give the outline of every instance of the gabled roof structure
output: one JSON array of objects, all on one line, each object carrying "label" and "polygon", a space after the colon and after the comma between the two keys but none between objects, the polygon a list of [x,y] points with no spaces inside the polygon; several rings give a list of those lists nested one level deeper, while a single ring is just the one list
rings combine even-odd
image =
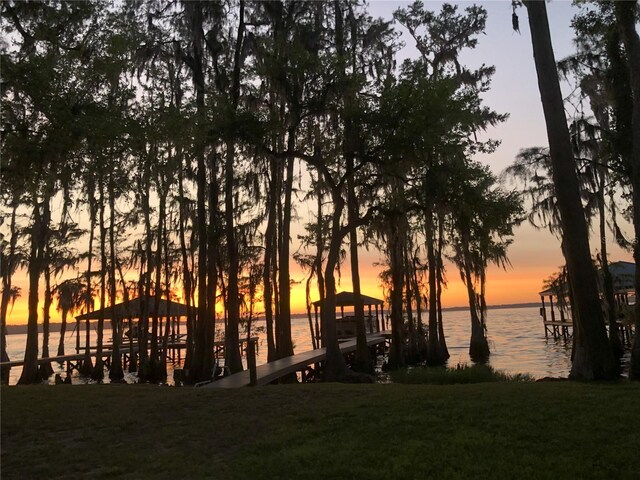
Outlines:
[{"label": "gabled roof structure", "polygon": [[[608,267],[613,279],[613,283],[614,291],[620,293],[634,291],[635,287],[635,264],[631,262],[621,261],[610,263]],[[547,289],[538,293],[542,296],[556,295],[556,292],[552,289]],[[598,273],[599,282],[602,283],[602,270],[600,269]]]},{"label": "gabled roof structure", "polygon": [[[180,317],[187,317],[190,310],[192,315],[197,315],[197,308],[171,301],[164,299],[160,299],[156,306],[156,297],[138,297],[126,302],[119,303],[113,306],[76,316],[76,320],[97,320],[103,315],[103,319],[124,318],[140,318],[143,308],[146,307],[148,317],[156,316],[161,317],[173,316]],[[146,299],[146,305],[143,305],[143,299]]]},{"label": "gabled roof structure", "polygon": [[[352,292],[341,292],[336,295],[336,307],[355,306],[355,294]],[[377,299],[376,298],[361,294],[362,301],[364,306],[375,305],[382,305],[384,304],[383,300]],[[322,302],[319,300],[312,303],[316,307],[322,306]]]}]

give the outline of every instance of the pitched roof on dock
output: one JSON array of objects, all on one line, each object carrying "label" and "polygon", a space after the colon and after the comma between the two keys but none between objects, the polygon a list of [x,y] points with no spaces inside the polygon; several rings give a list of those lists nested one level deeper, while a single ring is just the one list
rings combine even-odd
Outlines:
[{"label": "pitched roof on dock", "polygon": [[197,315],[197,309],[183,304],[164,299],[160,299],[157,305],[155,297],[139,297],[126,302],[119,303],[113,306],[76,316],[76,320],[97,320],[103,315],[103,319],[124,318],[140,318],[143,308],[143,300],[146,300],[146,306],[147,316],[151,317],[156,315],[160,317],[174,316],[183,317],[187,316],[190,310],[193,315]]},{"label": "pitched roof on dock", "polygon": [[[623,261],[618,261],[616,262],[609,263],[608,268],[613,280],[615,292],[632,292],[635,288],[635,263]],[[542,296],[556,295],[556,290],[549,288],[538,293]],[[598,275],[601,283],[602,281],[602,269],[598,269]]]},{"label": "pitched roof on dock", "polygon": [[[352,292],[341,292],[336,295],[336,307],[351,306],[355,306],[355,294]],[[361,294],[362,301],[364,306],[371,305],[382,305],[384,304],[383,300],[377,299],[376,298]],[[322,305],[322,303],[320,300],[313,302],[313,305],[317,307]]]}]

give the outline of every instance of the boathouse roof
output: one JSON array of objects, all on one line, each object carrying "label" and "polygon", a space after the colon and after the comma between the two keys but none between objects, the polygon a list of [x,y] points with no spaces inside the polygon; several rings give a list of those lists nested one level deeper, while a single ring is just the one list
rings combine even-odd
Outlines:
[{"label": "boathouse roof", "polygon": [[[188,315],[189,309],[193,315],[197,315],[197,309],[177,302],[160,299],[156,306],[156,297],[138,297],[126,302],[119,303],[113,306],[108,307],[77,316],[76,320],[96,320],[100,318],[108,319],[119,318],[140,318],[143,308],[146,307],[147,315],[150,317],[155,316],[161,317],[174,316],[183,317]],[[143,299],[146,299],[146,305],[144,304]]]},{"label": "boathouse roof", "polygon": [[[336,295],[336,307],[355,306],[355,294],[352,292],[341,292]],[[384,304],[383,300],[378,299],[362,294],[361,295],[362,300],[364,306],[373,305],[382,305]],[[320,300],[313,302],[314,307],[318,307],[322,305],[322,302]]]},{"label": "boathouse roof", "polygon": [[[635,290],[635,263],[623,261],[619,261],[617,262],[613,262],[609,264],[609,270],[613,279],[614,292],[629,292]],[[546,289],[538,293],[542,296],[556,295],[555,289]],[[602,271],[599,269],[598,274],[601,282]]]}]

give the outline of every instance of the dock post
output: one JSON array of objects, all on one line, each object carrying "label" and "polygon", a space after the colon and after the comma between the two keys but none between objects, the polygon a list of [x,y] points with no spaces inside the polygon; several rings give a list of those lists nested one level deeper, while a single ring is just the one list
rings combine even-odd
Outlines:
[{"label": "dock post", "polygon": [[247,364],[250,374],[250,386],[257,386],[256,356],[256,340],[252,338],[248,340],[247,349]]},{"label": "dock post", "polygon": [[542,306],[540,309],[540,315],[542,316],[545,333],[545,338],[549,339],[548,338],[549,330],[547,323],[546,307],[544,297],[544,295],[541,295]]}]

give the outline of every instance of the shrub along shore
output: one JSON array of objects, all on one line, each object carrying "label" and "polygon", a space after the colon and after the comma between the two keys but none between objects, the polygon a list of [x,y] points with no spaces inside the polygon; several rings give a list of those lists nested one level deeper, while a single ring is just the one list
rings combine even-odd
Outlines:
[{"label": "shrub along shore", "polygon": [[1,387],[2,478],[315,478],[376,479],[415,478],[638,478],[640,463],[637,447],[640,436],[640,418],[637,414],[640,385],[632,383],[588,384],[569,382],[527,382],[462,385],[357,385],[323,384],[286,385],[225,391],[143,385],[116,385]]}]

